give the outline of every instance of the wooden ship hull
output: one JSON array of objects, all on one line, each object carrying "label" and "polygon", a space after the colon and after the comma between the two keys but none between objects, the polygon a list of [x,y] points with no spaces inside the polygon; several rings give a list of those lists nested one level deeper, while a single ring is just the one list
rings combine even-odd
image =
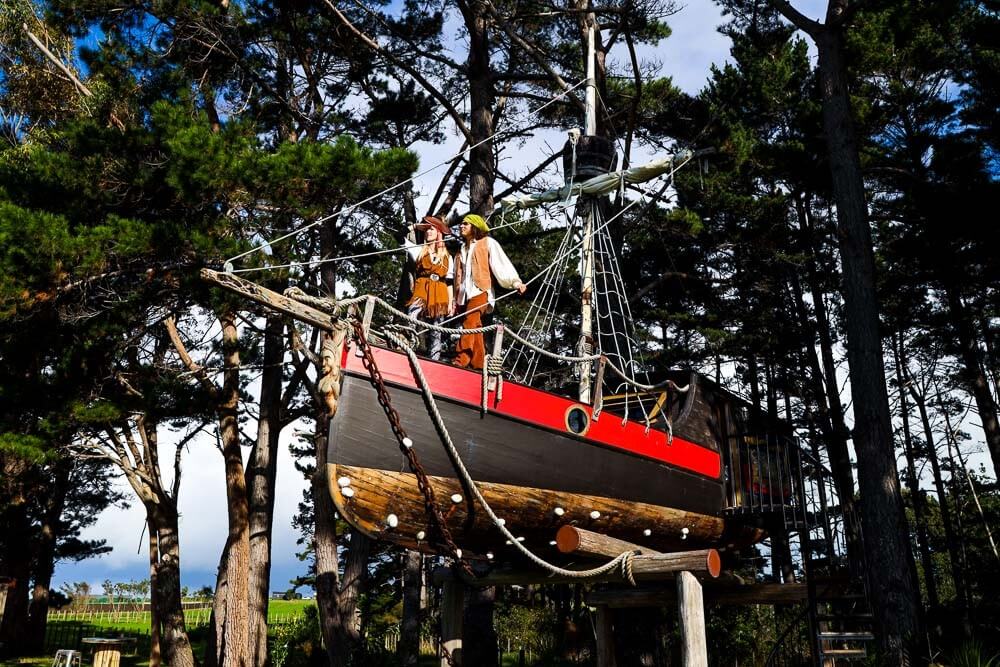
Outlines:
[{"label": "wooden ship hull", "polygon": [[[692,396],[681,423],[674,423],[674,436],[605,410],[595,421],[592,407],[559,395],[507,381],[500,399],[490,390],[485,415],[481,408],[482,374],[423,359],[421,366],[459,455],[491,507],[514,535],[535,552],[554,552],[554,535],[561,525],[574,525],[660,551],[671,551],[742,545],[764,538],[763,532],[726,518],[723,462],[708,403],[703,396]],[[342,518],[369,536],[430,553],[440,550],[427,539],[434,534],[421,492],[385,416],[361,359],[349,345],[342,358],[342,383],[337,415],[331,420],[327,472],[334,501]],[[432,422],[405,354],[373,346],[372,350],[396,410],[435,491],[437,502],[457,545],[470,557],[508,558],[516,552],[463,487]]]}]

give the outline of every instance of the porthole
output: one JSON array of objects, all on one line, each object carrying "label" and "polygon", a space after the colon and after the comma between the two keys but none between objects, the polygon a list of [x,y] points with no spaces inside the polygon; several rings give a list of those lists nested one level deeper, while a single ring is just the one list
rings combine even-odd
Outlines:
[{"label": "porthole", "polygon": [[590,417],[587,411],[582,406],[571,406],[566,413],[566,426],[569,431],[577,435],[582,435],[586,433],[590,424]]}]

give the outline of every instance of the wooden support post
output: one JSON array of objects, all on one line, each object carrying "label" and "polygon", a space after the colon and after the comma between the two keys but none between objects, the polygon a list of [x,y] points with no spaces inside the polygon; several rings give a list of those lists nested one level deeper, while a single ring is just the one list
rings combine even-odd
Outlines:
[{"label": "wooden support post", "polygon": [[441,608],[441,650],[440,663],[441,667],[460,667],[462,663],[462,629],[464,609],[464,593],[465,585],[459,578],[455,577],[444,581]]},{"label": "wooden support post", "polygon": [[676,582],[681,634],[681,666],[686,667],[707,667],[707,648],[705,632],[705,626],[704,607],[701,584],[690,572],[682,571],[677,574]]},{"label": "wooden support post", "polygon": [[565,554],[573,554],[598,558],[614,558],[626,551],[631,551],[638,555],[653,555],[659,552],[622,540],[571,525],[564,525],[557,530],[556,541],[559,551]]},{"label": "wooden support post", "polygon": [[363,316],[362,327],[367,337],[368,332],[369,332],[374,313],[374,310],[376,303],[374,298],[368,297],[365,301],[365,306]]},{"label": "wooden support post", "polygon": [[[495,333],[493,346],[491,354],[492,358],[502,358],[503,354],[503,346],[504,330],[503,325],[500,325]],[[497,387],[497,376],[489,375],[488,380],[488,391],[495,391]]]},{"label": "wooden support post", "polygon": [[596,617],[596,635],[597,667],[616,667],[615,651],[613,631],[612,612],[610,608],[605,605],[597,606]]}]

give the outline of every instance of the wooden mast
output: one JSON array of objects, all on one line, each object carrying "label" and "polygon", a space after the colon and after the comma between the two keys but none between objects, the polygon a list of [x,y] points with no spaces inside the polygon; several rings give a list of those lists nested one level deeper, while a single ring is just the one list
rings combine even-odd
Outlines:
[{"label": "wooden mast", "polygon": [[[593,197],[587,197],[584,204],[583,236],[581,270],[581,327],[580,354],[588,354],[589,344],[593,337],[593,294],[594,272],[593,232],[595,207]],[[587,37],[586,71],[587,77],[585,109],[585,135],[592,136],[597,134],[596,109],[595,27],[595,22],[592,17],[588,22]],[[592,396],[591,362],[580,362],[579,400],[584,403],[590,403]],[[601,391],[601,387],[596,387],[596,391]]]}]

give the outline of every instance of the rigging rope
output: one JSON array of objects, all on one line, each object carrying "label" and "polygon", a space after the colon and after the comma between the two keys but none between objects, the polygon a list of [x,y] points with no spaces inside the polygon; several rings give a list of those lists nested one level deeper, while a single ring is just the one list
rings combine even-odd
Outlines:
[{"label": "rigging rope", "polygon": [[522,544],[518,539],[505,525],[505,521],[496,515],[466,468],[452,440],[449,432],[437,407],[436,401],[420,366],[417,355],[404,339],[391,332],[385,332],[388,338],[397,344],[407,354],[414,377],[418,384],[435,428],[464,487],[468,488],[496,527],[522,554],[534,563],[555,575],[580,579],[594,578],[618,569],[622,572],[622,576],[634,586],[635,582],[632,573],[633,551],[625,551],[604,565],[586,570],[569,570],[553,564],[543,559]]},{"label": "rigging rope", "polygon": [[[230,265],[235,261],[279,242],[298,235],[312,228],[330,220],[352,212],[359,207],[414,181],[418,178],[427,174],[491,140],[498,135],[500,131],[495,131],[480,141],[468,147],[431,167],[405,180],[388,187],[379,192],[360,201],[314,221],[306,225],[272,240],[261,243],[226,260],[224,264]],[[588,81],[584,79],[560,93],[536,109],[532,110],[530,114],[536,114],[566,96]]]},{"label": "rigging rope", "polygon": [[[285,269],[303,266],[315,266],[376,256],[404,252],[408,249],[404,246],[400,246],[351,255],[291,262],[284,264],[242,268],[233,270],[228,272],[235,274]],[[551,210],[559,211],[565,210],[574,205],[574,203],[565,202],[562,204],[554,207],[550,210],[540,212],[525,218],[497,225],[490,229],[494,231],[530,222],[551,214]],[[434,244],[435,241],[415,245],[421,247]]]},{"label": "rigging rope", "polygon": [[[485,333],[495,331],[503,325],[495,324],[469,329],[443,326],[420,320],[398,309],[380,297],[372,295],[363,295],[336,302],[336,309],[340,311],[347,306],[369,300],[396,316],[426,330],[452,335]],[[558,361],[569,363],[578,363],[600,360],[602,354],[578,355],[566,355],[553,352],[535,343],[511,329],[507,328],[505,332],[522,345],[537,353]],[[606,365],[625,382],[638,389],[645,391],[654,391],[658,389],[671,388],[681,393],[687,392],[688,386],[680,387],[671,380],[650,384],[640,382],[609,358]],[[582,240],[550,263],[545,269],[524,283],[529,285],[543,276],[566,257],[582,246]],[[641,200],[635,200],[610,217],[595,229],[595,233],[600,232]],[[511,292],[497,297],[494,302],[499,302],[515,293]],[[674,173],[692,159],[688,158],[667,175]]]}]

